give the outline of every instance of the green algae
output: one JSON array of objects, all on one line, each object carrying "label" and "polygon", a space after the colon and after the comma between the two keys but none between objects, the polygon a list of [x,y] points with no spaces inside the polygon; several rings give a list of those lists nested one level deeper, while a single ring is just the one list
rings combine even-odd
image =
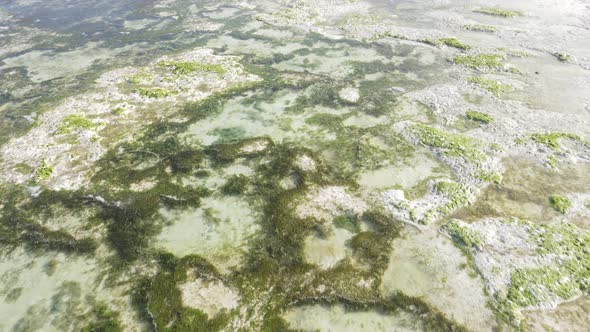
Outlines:
[{"label": "green algae", "polygon": [[50,165],[45,161],[43,161],[43,163],[35,170],[34,177],[34,181],[37,183],[44,181],[50,178],[53,173],[54,169],[54,167]]},{"label": "green algae", "polygon": [[93,332],[97,331],[112,332],[121,332],[125,330],[121,326],[119,318],[119,314],[109,309],[107,305],[99,303],[92,310],[89,315],[91,318],[92,322],[85,326],[80,330],[83,332]]},{"label": "green algae", "polygon": [[249,183],[249,178],[242,174],[234,175],[229,178],[224,185],[220,188],[223,193],[227,195],[238,195],[243,194],[246,190]]},{"label": "green algae", "polygon": [[477,24],[468,24],[463,26],[466,30],[482,32],[493,32],[497,31],[497,27],[489,25]]},{"label": "green algae", "polygon": [[305,122],[308,124],[319,126],[330,130],[336,132],[342,129],[343,125],[342,122],[344,117],[337,115],[326,113],[317,113],[305,119]]},{"label": "green algae", "polygon": [[76,114],[72,114],[65,117],[62,121],[57,130],[57,134],[66,134],[70,133],[74,130],[78,130],[83,129],[88,130],[93,128],[97,126],[97,125],[85,117],[81,115]]},{"label": "green algae", "polygon": [[0,243],[6,247],[14,249],[21,243],[32,250],[41,250],[63,252],[68,254],[72,253],[81,254],[89,254],[93,253],[97,246],[96,241],[90,238],[76,238],[70,234],[65,230],[53,230],[35,221],[41,216],[45,209],[38,209],[47,194],[43,193],[33,200],[27,199],[22,188],[13,188],[2,195],[3,201],[11,205],[3,207],[0,219]]},{"label": "green algae", "polygon": [[451,60],[456,64],[462,65],[466,67],[475,69],[482,70],[503,69],[503,65],[501,61],[504,57],[498,54],[479,54],[475,55],[457,55]]},{"label": "green algae", "polygon": [[294,104],[288,107],[286,111],[295,112],[301,112],[319,105],[327,107],[335,108],[340,105],[340,100],[338,96],[338,88],[333,82],[318,82],[310,87],[307,94],[303,94],[297,97]]},{"label": "green algae", "polygon": [[446,196],[449,201],[438,208],[438,211],[444,214],[449,213],[459,208],[469,204],[471,196],[469,189],[463,185],[453,182],[444,181],[440,181],[434,185],[434,189],[439,193]]},{"label": "green algae", "polygon": [[136,90],[139,95],[155,99],[159,98],[163,98],[172,95],[177,94],[178,92],[174,90],[165,88],[153,87],[141,87]]},{"label": "green algae", "polygon": [[[116,204],[101,204],[97,217],[107,225],[107,241],[123,261],[130,262],[143,256],[151,238],[160,232],[160,207],[177,208],[199,207],[201,198],[209,195],[209,191],[202,187],[181,185],[173,182],[176,177],[191,174],[199,168],[205,154],[200,148],[177,137],[169,137],[160,131],[179,129],[175,126],[167,127],[164,123],[158,126],[147,131],[146,138],[133,143],[125,143],[116,149],[109,151],[97,164],[98,168],[93,180],[105,200],[120,203]],[[146,181],[151,182],[155,177],[159,180],[152,185],[138,192],[128,189],[134,184]],[[114,188],[120,188],[118,192],[113,193]],[[163,135],[165,139],[158,139]]]},{"label": "green algae", "polygon": [[552,208],[556,211],[562,214],[566,214],[572,205],[570,200],[566,197],[561,195],[556,194],[549,196],[549,202]]},{"label": "green algae", "polygon": [[[151,262],[156,256],[149,244],[151,237],[158,232],[161,220],[156,210],[165,207],[177,209],[187,206],[197,206],[199,198],[206,194],[201,188],[190,188],[178,184],[184,177],[206,172],[201,167],[205,160],[214,168],[243,157],[256,164],[256,178],[246,196],[264,205],[264,232],[254,242],[248,266],[223,281],[237,284],[245,290],[246,278],[254,287],[246,298],[244,306],[250,309],[273,286],[277,288],[261,310],[263,317],[262,330],[282,330],[285,326],[279,315],[286,306],[300,301],[322,299],[324,295],[304,289],[304,276],[311,272],[318,282],[336,284],[326,296],[359,306],[372,306],[379,310],[404,310],[412,313],[433,330],[448,331],[462,331],[460,327],[421,300],[400,294],[385,300],[380,299],[375,291],[358,285],[359,281],[379,276],[377,265],[383,265],[387,256],[378,252],[387,252],[392,238],[398,235],[393,229],[400,224],[389,217],[351,216],[356,221],[380,226],[358,237],[354,251],[357,256],[370,265],[371,271],[366,273],[350,265],[323,272],[319,272],[305,263],[299,254],[302,241],[317,225],[317,220],[302,220],[293,215],[292,202],[312,186],[332,184],[355,186],[354,182],[344,182],[337,172],[324,168],[322,160],[313,150],[271,143],[264,151],[244,153],[240,151],[245,144],[242,138],[219,142],[204,148],[197,145],[185,145],[169,137],[184,132],[185,124],[163,123],[150,128],[151,132],[133,142],[115,147],[99,162],[97,172],[88,191],[74,194],[68,198],[75,198],[71,205],[90,205],[99,210],[94,222],[106,225],[106,241],[114,250],[115,260]],[[160,261],[161,266],[157,277],[148,282],[145,290],[148,296],[144,306],[154,316],[144,316],[160,330],[217,330],[227,326],[227,316],[207,317],[201,310],[178,307],[178,294],[174,288],[182,278],[175,279],[176,259],[169,257]],[[353,156],[357,167],[365,167],[365,155],[374,156],[375,163],[382,163],[386,156],[381,150],[364,144],[364,137],[386,136],[384,129],[356,130],[343,130],[335,120],[334,125],[343,141],[346,133],[354,133],[356,141],[346,145],[347,156]],[[182,112],[192,121],[218,115],[226,100],[246,89],[212,96],[205,101],[186,105]],[[328,86],[326,90],[318,90],[310,100],[328,105],[341,105],[334,89]],[[302,172],[292,165],[295,157],[303,154],[313,157],[318,165],[318,172]],[[105,319],[89,326],[89,330],[115,329],[116,319],[106,319],[110,315],[105,313]],[[289,191],[278,187],[278,180],[285,176],[294,176],[297,187]],[[392,111],[384,104],[378,107],[363,103],[367,113],[384,114]],[[156,186],[130,190],[131,185],[144,182],[157,181]],[[324,122],[315,123],[325,128],[332,125],[330,121]],[[377,92],[369,101],[378,100]],[[231,143],[225,147],[217,143]],[[56,200],[67,202],[65,197]],[[172,274],[172,279],[162,273]]]},{"label": "green algae", "polygon": [[465,51],[471,49],[471,46],[464,44],[456,38],[442,38],[440,39],[432,40],[428,39],[420,41],[429,45],[438,46],[436,47],[443,45],[461,50]]},{"label": "green algae", "polygon": [[540,303],[549,301],[552,293],[565,300],[568,300],[579,293],[579,289],[575,283],[569,281],[559,270],[549,267],[543,267],[539,268],[534,268],[516,269],[511,273],[510,286],[507,291],[507,299],[511,302],[521,307],[527,307],[536,305]]},{"label": "green algae", "polygon": [[476,84],[486,90],[493,94],[494,96],[498,97],[503,94],[509,92],[513,90],[512,86],[508,84],[502,84],[495,80],[487,79],[481,76],[475,76],[467,78],[468,82]]},{"label": "green algae", "polygon": [[556,155],[550,154],[546,161],[547,166],[553,170],[557,170],[558,168],[558,164],[559,160],[554,156]]},{"label": "green algae", "polygon": [[390,248],[393,239],[399,236],[400,227],[399,223],[383,212],[376,210],[371,210],[361,214],[360,219],[370,225],[374,229],[371,231],[366,231],[358,233],[350,240],[350,245],[356,255],[360,257],[364,262],[371,265],[374,271],[378,271],[381,273],[386,270],[389,259],[389,254],[386,248]]},{"label": "green algae", "polygon": [[339,127],[340,118],[331,118],[329,122],[324,122],[327,127],[332,131],[336,130],[336,138],[332,140],[323,140],[316,143],[318,149],[324,152],[326,163],[332,167],[334,173],[338,173],[342,178],[349,179],[354,178],[361,170],[374,170],[384,166],[390,162],[392,153],[398,154],[403,157],[411,154],[413,150],[399,137],[385,125],[381,125],[368,128],[362,128],[350,126]]},{"label": "green algae", "polygon": [[484,7],[474,11],[476,12],[494,16],[498,16],[507,18],[511,18],[524,15],[523,14],[523,12],[519,11],[505,9],[501,8],[491,7]]},{"label": "green algae", "polygon": [[12,288],[5,296],[5,299],[6,303],[13,303],[17,301],[20,297],[22,293],[23,289],[22,287]]},{"label": "green algae", "polygon": [[137,295],[137,301],[149,315],[151,324],[158,331],[187,331],[191,330],[218,331],[228,323],[227,313],[224,311],[211,318],[201,310],[183,306],[181,294],[178,285],[187,280],[189,271],[193,278],[202,278],[209,280],[222,278],[217,270],[203,258],[195,255],[187,256],[181,259],[176,259],[165,254],[161,256],[161,263],[163,268],[152,280],[148,281],[143,291]]},{"label": "green algae", "polygon": [[125,111],[126,110],[122,107],[118,107],[114,108],[111,112],[111,114],[116,115],[120,115],[124,113]]},{"label": "green algae", "polygon": [[466,117],[471,120],[481,122],[487,124],[491,123],[494,121],[494,117],[486,113],[470,110],[465,113]]},{"label": "green algae", "polygon": [[471,248],[477,248],[481,246],[483,241],[482,236],[478,232],[471,229],[463,226],[456,220],[452,220],[443,226],[442,229],[450,235],[453,239],[456,242],[463,246]]},{"label": "green algae", "polygon": [[461,158],[468,162],[479,163],[485,159],[485,155],[481,152],[479,143],[475,140],[469,137],[459,134],[448,133],[438,129],[422,124],[416,124],[411,127],[411,131],[417,138],[420,143],[426,146],[439,148],[444,155]]},{"label": "green algae", "polygon": [[490,171],[479,170],[475,175],[476,178],[480,180],[485,182],[492,183],[500,184],[502,181],[502,175],[496,172]]},{"label": "green algae", "polygon": [[32,223],[27,224],[23,223],[20,239],[31,247],[38,248],[42,248],[46,250],[70,253],[74,252],[82,254],[89,254],[94,252],[97,246],[97,244],[95,240],[88,238],[81,239],[79,240],[70,234],[64,231],[54,231],[40,225]]},{"label": "green algae", "polygon": [[533,141],[546,146],[554,150],[558,150],[561,146],[561,139],[567,139],[578,142],[582,143],[586,146],[590,146],[590,144],[582,139],[579,135],[568,133],[556,132],[551,133],[541,133],[533,134],[530,136]]},{"label": "green algae", "polygon": [[[251,158],[266,153],[264,152],[274,144],[272,140],[268,137],[255,137],[253,138],[247,138],[235,143],[219,144],[210,145],[205,150],[205,152],[212,161],[218,164],[226,164],[231,162],[240,157],[244,157]],[[248,146],[253,146],[253,148],[249,150]]]},{"label": "green algae", "polygon": [[140,72],[138,73],[128,77],[127,80],[130,83],[135,84],[139,84],[147,82],[152,80],[153,79],[153,75],[145,72]]},{"label": "green algae", "polygon": [[[586,231],[566,222],[560,223],[549,223],[539,224],[517,219],[505,219],[500,222],[522,226],[526,230],[540,257],[546,258],[555,264],[526,267],[518,267],[510,272],[510,282],[507,287],[496,292],[493,296],[499,316],[508,322],[517,326],[522,320],[521,310],[537,308],[558,301],[566,301],[590,291],[590,260],[588,256],[587,249],[590,242],[590,234]],[[453,238],[458,245],[473,250],[481,250],[482,237],[477,233],[465,233],[466,228],[454,220],[452,227],[442,226],[447,231],[458,233]]]},{"label": "green algae", "polygon": [[214,142],[214,144],[225,143],[235,143],[243,139],[246,135],[246,131],[241,127],[232,127],[228,128],[217,128],[210,132],[210,134],[219,137],[217,141]]},{"label": "green algae", "polygon": [[210,72],[214,72],[221,75],[225,74],[227,71],[223,66],[216,64],[210,64],[193,62],[181,61],[163,61],[158,64],[163,67],[171,68],[173,73],[177,75],[186,75],[198,71]]},{"label": "green algae", "polygon": [[455,38],[443,38],[436,41],[450,47],[465,51],[470,49],[472,47],[471,46],[464,44],[457,39]]},{"label": "green algae", "polygon": [[318,304],[326,306],[343,305],[347,311],[354,312],[358,312],[370,310],[383,315],[394,314],[401,312],[405,312],[420,318],[421,323],[419,325],[421,330],[437,332],[447,331],[452,332],[466,332],[468,329],[447,316],[443,313],[418,297],[409,296],[400,292],[396,292],[390,296],[368,301],[356,301],[343,297],[329,298],[323,297],[319,299],[304,301],[299,301],[296,305],[301,306],[309,304]]},{"label": "green algae", "polygon": [[341,215],[336,217],[335,217],[333,221],[335,227],[342,228],[347,230],[352,233],[357,233],[361,230],[359,221],[355,218],[351,217],[347,215]]},{"label": "green algae", "polygon": [[503,52],[508,56],[521,58],[532,57],[535,55],[527,51],[515,49],[507,48],[500,47],[496,49]]}]

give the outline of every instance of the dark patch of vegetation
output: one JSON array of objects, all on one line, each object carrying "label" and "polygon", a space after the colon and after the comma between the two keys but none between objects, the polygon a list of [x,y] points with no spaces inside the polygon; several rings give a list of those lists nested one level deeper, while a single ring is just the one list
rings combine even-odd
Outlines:
[{"label": "dark patch of vegetation", "polygon": [[251,158],[265,154],[268,148],[272,147],[273,143],[271,139],[267,137],[259,137],[255,138],[247,138],[235,143],[221,144],[215,144],[210,146],[205,149],[205,152],[214,163],[218,164],[226,164],[240,157],[244,157]]},{"label": "dark patch of vegetation", "polygon": [[471,110],[466,112],[466,117],[471,120],[481,122],[487,124],[488,124],[494,121],[494,117],[486,113]]},{"label": "dark patch of vegetation", "polygon": [[463,246],[470,248],[476,248],[481,246],[483,240],[481,235],[475,231],[467,227],[463,226],[457,221],[452,220],[441,228],[448,233],[452,237],[454,241]]},{"label": "dark patch of vegetation", "polygon": [[92,322],[87,325],[80,330],[86,332],[122,332],[123,330],[120,324],[119,319],[119,314],[111,310],[104,304],[97,304],[90,314],[92,318]]},{"label": "dark patch of vegetation", "polygon": [[220,138],[214,144],[235,143],[242,139],[246,136],[246,132],[243,128],[239,127],[232,127],[228,128],[217,128],[210,132],[209,134],[219,137]]},{"label": "dark patch of vegetation", "polygon": [[228,323],[228,313],[223,311],[214,317],[209,317],[200,310],[183,306],[181,294],[178,285],[186,281],[189,277],[188,273],[190,270],[191,278],[201,278],[207,280],[215,279],[224,280],[214,267],[201,257],[193,255],[178,259],[163,254],[161,258],[162,271],[151,280],[144,283],[142,289],[135,295],[135,301],[150,317],[149,321],[157,331],[219,331]]},{"label": "dark patch of vegetation", "polygon": [[381,273],[386,269],[389,259],[392,241],[399,235],[400,226],[398,222],[382,212],[374,211],[367,211],[360,218],[371,226],[372,230],[359,233],[354,236],[350,241],[350,245],[354,251],[366,264],[370,264],[377,273]]},{"label": "dark patch of vegetation", "polygon": [[222,66],[218,64],[212,64],[202,63],[183,61],[164,61],[158,64],[163,67],[171,68],[173,73],[177,75],[186,75],[192,73],[196,71],[214,72],[220,75],[226,74],[226,69]]},{"label": "dark patch of vegetation", "polygon": [[317,106],[323,106],[332,108],[336,108],[340,106],[340,100],[338,96],[338,87],[333,82],[325,81],[323,82],[319,82],[311,86],[307,94],[303,94],[297,97],[294,104],[288,107],[285,111],[292,112],[302,112],[310,108]]},{"label": "dark patch of vegetation", "polygon": [[248,177],[242,174],[237,175],[232,175],[221,188],[222,192],[227,195],[239,195],[244,193],[248,185],[249,181]]},{"label": "dark patch of vegetation", "polygon": [[316,113],[304,121],[308,124],[319,126],[335,132],[341,129],[342,125],[343,117],[339,115],[337,115],[326,113]]},{"label": "dark patch of vegetation", "polygon": [[419,318],[421,322],[421,330],[437,332],[467,332],[469,330],[430,305],[420,298],[409,296],[397,291],[396,293],[388,297],[378,297],[374,299],[365,301],[357,301],[343,297],[336,297],[330,298],[324,297],[317,299],[311,299],[304,301],[299,301],[297,305],[319,304],[328,305],[343,305],[347,311],[358,312],[364,312],[372,310],[385,315],[396,314],[401,312],[405,312]]},{"label": "dark patch of vegetation", "polygon": [[561,195],[556,194],[549,196],[549,202],[552,208],[556,211],[562,214],[566,214],[572,204],[570,200],[566,197]]},{"label": "dark patch of vegetation", "polygon": [[33,250],[42,250],[55,251],[67,253],[90,254],[96,249],[97,245],[95,241],[89,238],[77,239],[64,230],[52,230],[35,222],[33,217],[36,216],[35,202],[28,199],[24,191],[19,188],[7,189],[2,194],[2,200],[5,204],[0,217],[0,243],[10,248],[14,248],[22,243]]},{"label": "dark patch of vegetation", "polygon": [[357,218],[346,215],[340,215],[342,216],[337,216],[333,221],[335,227],[346,229],[352,233],[358,233],[360,230],[360,226],[359,222]]}]

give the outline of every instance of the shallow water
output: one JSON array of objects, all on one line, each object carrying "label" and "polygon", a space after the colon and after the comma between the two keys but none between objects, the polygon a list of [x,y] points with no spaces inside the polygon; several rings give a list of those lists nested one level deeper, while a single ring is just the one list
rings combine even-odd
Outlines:
[{"label": "shallow water", "polygon": [[[51,1],[20,0],[0,3],[0,219],[0,331],[156,330],[229,330],[380,331],[513,330],[518,323],[527,330],[584,330],[587,293],[575,301],[512,307],[509,312],[489,290],[487,276],[475,268],[473,256],[490,248],[469,247],[443,226],[456,217],[476,228],[488,218],[521,218],[540,224],[570,224],[590,230],[590,133],[589,8],[580,0],[570,0],[557,10],[554,2],[540,0],[522,5],[499,0],[498,6],[524,12],[512,18],[482,14],[474,2],[306,0],[294,1]],[[497,54],[500,64],[471,67],[456,59],[477,54]],[[563,195],[571,202],[565,212],[552,205],[551,195]],[[535,134],[563,133],[556,141],[545,142]],[[492,120],[467,119],[473,110],[489,115]],[[497,83],[510,85],[504,93],[493,90]],[[475,31],[474,24],[488,25],[488,31]]]}]

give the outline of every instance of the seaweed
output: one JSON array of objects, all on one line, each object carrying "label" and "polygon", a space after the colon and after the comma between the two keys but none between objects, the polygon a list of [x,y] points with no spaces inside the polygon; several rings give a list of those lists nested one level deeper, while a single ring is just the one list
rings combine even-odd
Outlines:
[{"label": "seaweed", "polygon": [[468,82],[476,84],[486,90],[493,94],[494,96],[498,97],[503,94],[512,91],[513,87],[510,85],[501,83],[495,80],[487,79],[481,76],[474,76],[467,79]]},{"label": "seaweed", "polygon": [[489,25],[477,24],[466,24],[468,25],[464,25],[464,27],[466,30],[482,32],[493,32],[497,31],[497,27]]},{"label": "seaweed", "polygon": [[478,54],[476,55],[458,55],[453,58],[453,62],[464,66],[470,68],[481,70],[502,69],[503,65],[501,61],[505,58],[501,55],[497,54]]},{"label": "seaweed", "polygon": [[353,217],[346,215],[342,215],[334,218],[333,222],[335,227],[342,228],[347,230],[352,233],[356,233],[360,232],[360,225],[357,219]]},{"label": "seaweed", "polygon": [[453,239],[454,241],[463,246],[470,248],[478,248],[482,245],[483,239],[481,235],[475,231],[467,227],[460,224],[460,222],[454,220],[449,222],[442,227],[442,230],[446,231]]},{"label": "seaweed", "polygon": [[83,332],[120,332],[124,331],[120,323],[119,318],[119,314],[111,310],[104,304],[97,304],[93,309],[91,313],[92,318],[92,322],[85,326],[80,330]]},{"label": "seaweed", "polygon": [[476,121],[483,122],[481,123],[487,124],[491,123],[494,121],[494,117],[486,113],[470,110],[465,113],[466,117],[471,120]]},{"label": "seaweed", "polygon": [[530,136],[532,140],[538,143],[546,146],[554,150],[558,150],[561,146],[561,139],[568,139],[582,144],[587,147],[590,147],[590,143],[585,141],[578,135],[570,133],[554,132],[549,133],[537,133]]},{"label": "seaweed", "polygon": [[205,152],[212,161],[217,164],[226,164],[231,162],[240,157],[253,158],[265,154],[268,149],[272,147],[273,143],[271,139],[267,137],[256,137],[252,138],[247,138],[235,143],[219,144],[215,144],[208,146],[205,150]]},{"label": "seaweed", "polygon": [[549,202],[552,208],[556,211],[562,214],[566,214],[567,212],[570,208],[572,204],[570,200],[566,197],[561,195],[556,194],[549,196]]},{"label": "seaweed", "polygon": [[411,127],[411,130],[417,138],[420,143],[424,145],[441,149],[443,154],[455,157],[459,157],[468,162],[479,163],[485,159],[485,155],[481,152],[479,142],[467,136],[457,134],[447,133],[441,130],[422,124],[416,124]]},{"label": "seaweed", "polygon": [[57,134],[69,134],[74,130],[78,130],[83,129],[88,130],[93,128],[97,126],[97,125],[85,117],[81,115],[76,114],[72,114],[65,117],[60,125],[57,130]]},{"label": "seaweed", "polygon": [[41,165],[35,170],[34,179],[35,182],[37,183],[41,182],[50,178],[53,173],[54,168],[45,161],[43,161]]},{"label": "seaweed", "polygon": [[234,175],[228,178],[225,184],[220,188],[223,193],[227,195],[239,195],[244,193],[248,185],[249,181],[248,177],[242,174]]},{"label": "seaweed", "polygon": [[193,278],[220,279],[220,275],[215,268],[200,256],[191,255],[177,260],[166,259],[165,269],[160,272],[150,281],[146,282],[136,295],[136,300],[139,306],[148,313],[154,328],[159,331],[218,331],[228,324],[227,315],[223,312],[213,317],[209,317],[198,309],[183,307],[182,298],[178,285],[187,280],[189,269],[193,275]]},{"label": "seaweed", "polygon": [[196,71],[205,71],[214,72],[220,75],[227,73],[226,69],[222,66],[218,64],[212,64],[202,63],[183,61],[163,61],[159,63],[160,66],[165,67],[171,68],[173,73],[177,75],[186,75],[192,73]]},{"label": "seaweed", "polygon": [[501,8],[491,7],[483,7],[474,11],[476,12],[494,16],[498,16],[507,18],[511,18],[524,15],[521,11],[511,10]]},{"label": "seaweed", "polygon": [[154,87],[146,88],[148,87],[140,87],[135,91],[139,94],[146,97],[155,99],[162,98],[175,94],[179,93],[178,92],[174,90],[164,88]]}]

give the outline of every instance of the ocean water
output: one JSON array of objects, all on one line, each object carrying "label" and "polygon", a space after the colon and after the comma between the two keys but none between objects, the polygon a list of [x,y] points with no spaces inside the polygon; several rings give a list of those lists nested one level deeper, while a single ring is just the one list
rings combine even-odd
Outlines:
[{"label": "ocean water", "polygon": [[[497,6],[523,11],[514,18],[478,13],[483,5],[462,2],[326,0],[318,1],[116,1],[14,0],[0,3],[0,331],[452,331],[539,330],[583,330],[587,325],[587,268],[590,211],[589,74],[590,41],[587,37],[589,8],[576,0],[562,7],[562,20],[543,8],[500,1]],[[470,238],[445,226],[457,219],[475,228],[491,218],[514,218],[541,225],[566,224],[578,230],[579,251],[541,252],[526,261],[519,252],[501,253],[506,238]],[[504,299],[518,280],[484,272],[536,268],[554,254],[566,261],[574,256],[583,267],[559,279],[559,283],[575,281],[571,295],[552,289],[546,298],[537,294],[551,287],[530,282],[523,286],[534,300]],[[559,210],[554,195],[566,196],[567,208]],[[522,41],[521,33],[537,43]]]}]

